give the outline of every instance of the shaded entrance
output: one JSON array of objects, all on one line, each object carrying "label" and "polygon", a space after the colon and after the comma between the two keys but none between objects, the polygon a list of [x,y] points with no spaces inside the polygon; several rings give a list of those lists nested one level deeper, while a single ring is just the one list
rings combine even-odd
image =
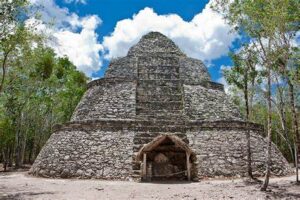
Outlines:
[{"label": "shaded entrance", "polygon": [[193,164],[196,159],[195,155],[186,143],[182,141],[179,137],[172,135],[163,135],[157,137],[140,149],[137,156],[137,160],[141,161],[141,177],[143,181],[174,180],[188,180],[190,181],[193,176]]}]

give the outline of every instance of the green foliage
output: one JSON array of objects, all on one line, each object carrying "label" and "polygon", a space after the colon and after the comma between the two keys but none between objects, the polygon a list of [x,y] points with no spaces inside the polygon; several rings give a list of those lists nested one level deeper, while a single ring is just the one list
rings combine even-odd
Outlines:
[{"label": "green foliage", "polygon": [[[252,121],[264,124],[267,130],[268,118],[272,119],[271,126],[271,138],[279,147],[291,162],[293,159],[293,145],[297,131],[296,125],[297,119],[299,125],[299,114],[295,108],[299,106],[299,73],[299,49],[295,44],[296,36],[300,26],[300,4],[299,0],[234,0],[215,0],[212,6],[212,8],[222,14],[228,23],[232,26],[232,30],[240,33],[249,38],[251,42],[243,45],[242,49],[238,52],[230,53],[234,63],[233,67],[224,71],[225,78],[229,84],[233,87],[235,102],[245,111],[245,106],[242,93],[246,93],[253,97],[251,111],[254,114],[250,117]],[[267,90],[265,88],[266,84],[262,80],[269,80]],[[251,88],[245,87],[249,83]],[[245,88],[250,89],[246,92]],[[295,94],[295,99],[292,94]]]},{"label": "green foliage", "polygon": [[53,125],[59,123],[63,123],[69,120],[74,109],[86,89],[87,77],[82,73],[76,70],[76,67],[71,63],[67,57],[59,58],[52,49],[46,46],[47,40],[43,35],[36,33],[34,25],[30,27],[24,25],[24,20],[28,14],[27,9],[29,5],[27,0],[1,0],[0,3],[0,162],[9,163],[14,163],[18,167],[25,162],[32,162],[35,157],[39,153],[40,149],[47,140],[52,132],[51,130]]},{"label": "green foliage", "polygon": [[256,57],[254,52],[249,48],[250,47],[246,45],[242,47],[241,51],[237,53],[232,53],[232,51],[229,55],[231,58],[233,62],[233,67],[229,69],[224,69],[223,72],[226,79],[229,84],[234,85],[239,89],[244,91],[248,88],[248,84],[250,84],[254,82],[260,83],[261,81],[261,74],[260,72],[256,70],[256,66],[258,63],[257,57]]},{"label": "green foliage", "polygon": [[[0,154],[6,154],[11,151],[20,151],[21,157],[20,162],[32,162],[39,152],[40,149],[47,140],[51,134],[51,129],[54,124],[63,123],[69,120],[75,108],[86,89],[86,85],[88,78],[82,73],[76,70],[76,67],[71,63],[67,57],[61,58],[57,56],[51,48],[45,46],[43,37],[37,36],[31,33],[29,29],[20,28],[18,35],[22,35],[23,39],[15,40],[7,40],[7,45],[4,49],[9,45],[13,46],[7,58],[7,70],[3,90],[0,94]],[[1,156],[0,160],[9,157],[13,159],[12,155]],[[0,54],[0,59],[4,58]]]},{"label": "green foliage", "polygon": [[21,16],[20,15],[24,14],[26,11],[27,0],[1,0],[0,3],[0,41],[3,42],[9,37],[13,35],[16,29],[22,21],[21,19],[20,21]]},{"label": "green foliage", "polygon": [[54,53],[52,49],[47,49],[43,52],[41,52],[40,57],[37,58],[36,67],[36,71],[37,75],[43,79],[44,80],[50,78],[50,75],[51,77],[55,62],[54,59]]}]

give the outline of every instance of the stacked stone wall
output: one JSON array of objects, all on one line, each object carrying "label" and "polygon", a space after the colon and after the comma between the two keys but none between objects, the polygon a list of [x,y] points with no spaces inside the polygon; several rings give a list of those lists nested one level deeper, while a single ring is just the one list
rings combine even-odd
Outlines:
[{"label": "stacked stone wall", "polygon": [[106,128],[102,130],[92,129],[85,130],[81,129],[62,130],[53,133],[40,153],[31,169],[30,173],[36,175],[45,177],[78,178],[120,179],[128,181],[132,174],[133,137],[134,133],[125,129]]},{"label": "stacked stone wall", "polygon": [[171,56],[169,55],[176,56],[180,56],[184,57],[186,56],[177,46],[174,42],[163,35],[159,33],[155,32],[153,32],[142,37],[138,44],[135,45],[130,48],[127,55],[130,56],[144,56],[155,55],[160,56],[164,55]]},{"label": "stacked stone wall", "polygon": [[117,79],[104,79],[104,80],[93,83],[83,97],[81,101],[77,107],[72,117],[72,121],[87,120],[99,119],[104,118],[111,118],[122,119],[126,118],[130,119],[135,117],[135,110],[136,98],[135,100],[136,92],[136,82],[129,80],[125,81],[123,80],[121,81]]},{"label": "stacked stone wall", "polygon": [[189,119],[194,120],[241,120],[241,116],[238,109],[230,100],[228,96],[222,91],[213,89],[209,89],[204,87],[200,85],[184,85],[184,100],[185,114]]},{"label": "stacked stone wall", "polygon": [[185,84],[201,84],[201,83],[206,81],[210,81],[210,77],[206,67],[204,65],[201,61],[196,59],[185,57],[181,58],[180,59],[180,74],[180,79],[184,81]]},{"label": "stacked stone wall", "polygon": [[[203,129],[196,128],[187,132],[190,147],[194,150],[197,156],[198,175],[201,177],[230,176],[247,176],[247,144],[246,133],[247,129],[238,129],[236,128],[232,129],[228,128],[224,129]],[[260,136],[261,132],[260,130],[251,130],[251,142],[252,160],[253,174],[256,176],[261,176],[264,174],[265,170],[267,148],[267,144],[264,138]],[[287,162],[275,145],[272,145],[272,163],[271,170],[272,174],[281,176],[289,174],[291,170]]]},{"label": "stacked stone wall", "polygon": [[133,78],[137,78],[137,59],[136,57],[132,57],[126,56],[128,57],[116,58],[118,59],[113,59],[110,64],[109,67],[105,73],[105,77],[107,78],[120,77]]}]

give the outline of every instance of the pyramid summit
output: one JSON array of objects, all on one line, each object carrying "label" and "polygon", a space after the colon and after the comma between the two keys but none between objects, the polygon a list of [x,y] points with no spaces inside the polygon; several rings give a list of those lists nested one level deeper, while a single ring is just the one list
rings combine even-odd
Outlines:
[{"label": "pyramid summit", "polygon": [[132,47],[130,49],[128,53],[129,56],[137,56],[153,54],[158,54],[162,55],[164,54],[168,55],[172,54],[180,56],[186,56],[177,46],[174,42],[164,35],[158,32],[150,32],[142,37],[138,43]]},{"label": "pyramid summit", "polygon": [[[140,179],[145,180],[164,180],[168,179],[177,180],[195,180],[202,177],[226,176],[247,176],[247,144],[246,133],[251,132],[252,166],[255,175],[264,175],[267,143],[262,136],[264,127],[254,123],[246,122],[242,117],[237,108],[225,94],[223,85],[212,82],[206,67],[200,60],[187,57],[170,39],[158,32],[150,32],[141,38],[137,44],[130,48],[127,56],[112,60],[107,70],[104,78],[92,81],[88,84],[88,88],[74,112],[70,122],[53,127],[53,133],[36,159],[30,171],[33,175],[46,177],[115,179],[122,180]],[[290,166],[279,150],[272,143],[272,165],[271,170],[274,175],[284,175],[291,172]]]}]

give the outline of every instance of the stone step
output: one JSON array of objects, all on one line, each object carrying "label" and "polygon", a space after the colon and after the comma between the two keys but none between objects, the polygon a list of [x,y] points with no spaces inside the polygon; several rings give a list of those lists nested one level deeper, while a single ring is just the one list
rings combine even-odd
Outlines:
[{"label": "stone step", "polygon": [[[136,127],[150,127],[148,128],[157,127],[162,127],[173,126],[171,127],[178,126],[184,126],[186,125],[186,121],[179,120],[161,119],[160,120],[154,119],[150,119],[152,120],[143,121],[141,124],[137,124]],[[136,122],[138,123],[138,121]]]},{"label": "stone step", "polygon": [[144,113],[150,115],[159,116],[161,113],[164,117],[164,114],[169,114],[170,116],[175,115],[176,115],[182,114],[183,110],[175,106],[179,106],[177,105],[169,106],[165,108],[158,109],[158,106],[157,106],[152,109],[148,109],[144,107],[138,106],[137,104],[136,109],[137,114],[141,114]]},{"label": "stone step", "polygon": [[149,110],[159,110],[157,111],[166,110],[170,111],[176,110],[180,110],[180,112],[183,108],[183,106],[182,102],[178,101],[174,102],[138,102],[136,106],[136,110],[138,111]]},{"label": "stone step", "polygon": [[141,79],[155,80],[158,79],[171,79],[169,80],[175,79],[179,79],[179,77],[180,77],[178,73],[138,73],[138,77]]},{"label": "stone step", "polygon": [[137,179],[141,178],[140,173],[139,175],[135,174],[131,175],[132,178]]},{"label": "stone step", "polygon": [[[154,89],[152,90],[159,89],[167,88],[176,89],[182,89],[181,85],[179,84],[164,85],[152,84],[148,84],[147,82],[147,84],[144,82],[138,82],[137,88],[140,89]],[[154,81],[153,83],[155,83]]]},{"label": "stone step", "polygon": [[[179,74],[177,69],[176,68],[172,68],[168,67],[166,68],[155,68],[157,69],[151,68],[147,68],[139,70],[138,72],[139,78],[141,74],[142,75],[151,74],[160,75],[166,75],[170,74],[176,76],[174,77],[178,77]],[[167,79],[169,79],[168,77]]]},{"label": "stone step", "polygon": [[139,170],[133,170],[133,174],[138,175],[140,175],[141,171]]},{"label": "stone step", "polygon": [[182,89],[179,87],[172,87],[164,86],[161,86],[157,87],[137,87],[136,93],[137,91],[137,96],[142,95],[142,96],[147,95],[182,95]]},{"label": "stone step", "polygon": [[162,102],[169,102],[178,101],[182,101],[183,97],[182,94],[176,94],[178,95],[173,94],[167,95],[161,94],[163,95],[137,95],[136,100],[138,103],[141,102],[153,102],[157,101]]},{"label": "stone step", "polygon": [[161,105],[163,104],[165,106],[169,104],[177,104],[181,106],[182,105],[182,101],[167,101],[169,102],[161,101],[148,101],[150,100],[146,101],[138,101],[137,99],[137,103],[140,105],[148,104],[155,105]]},{"label": "stone step", "polygon": [[138,83],[138,87],[144,88],[149,87],[178,87],[182,87],[182,83],[180,81],[176,80],[160,80],[162,81],[158,80],[142,80],[144,81],[139,81]]},{"label": "stone step", "polygon": [[[151,111],[149,111],[137,112],[137,118],[147,120],[166,120],[164,119],[172,120],[176,121],[175,120],[179,121],[185,118],[184,117],[182,114],[182,112],[171,110],[169,111],[158,111],[155,113],[154,113]],[[172,114],[167,113],[169,112],[172,112]]]},{"label": "stone step", "polygon": [[180,115],[176,116],[175,115],[173,116],[161,115],[157,116],[142,114],[142,115],[137,117],[136,119],[139,120],[162,120],[166,119],[175,120],[182,120],[186,119],[184,117]]},{"label": "stone step", "polygon": [[161,125],[163,126],[158,127],[160,126],[148,126],[136,127],[135,130],[137,132],[155,132],[159,133],[172,132],[172,133],[177,132],[185,132],[186,130],[186,126],[182,125],[173,126],[165,125]]},{"label": "stone step", "polygon": [[138,69],[141,69],[151,67],[165,67],[163,66],[170,67],[177,67],[178,69],[179,63],[179,58],[175,58],[174,56],[166,56],[162,57],[154,56],[148,55],[150,56],[139,57],[138,62]]},{"label": "stone step", "polygon": [[178,79],[153,79],[155,80],[151,79],[139,79],[138,81],[138,85],[141,86],[146,85],[150,85],[167,86],[178,86],[182,87],[182,80]]},{"label": "stone step", "polygon": [[159,66],[154,66],[140,67],[139,70],[139,74],[144,73],[169,73],[167,74],[171,73],[175,73],[178,74],[179,72],[179,68],[177,67],[171,66],[157,65]]},{"label": "stone step", "polygon": [[135,170],[140,170],[140,164],[141,166],[140,162],[134,161],[132,164],[132,169]]}]

